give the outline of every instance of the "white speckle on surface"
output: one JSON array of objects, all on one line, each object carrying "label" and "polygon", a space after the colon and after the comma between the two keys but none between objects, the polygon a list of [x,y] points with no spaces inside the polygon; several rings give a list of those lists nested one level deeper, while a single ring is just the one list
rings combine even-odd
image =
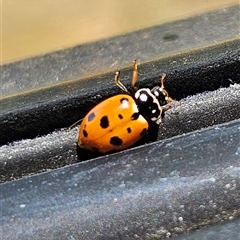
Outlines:
[{"label": "white speckle on surface", "polygon": [[178,233],[182,233],[183,231],[181,228],[177,227],[175,227],[174,230]]},{"label": "white speckle on surface", "polygon": [[204,205],[200,205],[199,208],[201,209],[205,209],[205,206]]},{"label": "white speckle on surface", "polygon": [[240,147],[238,147],[236,153],[235,151],[235,155],[238,155],[236,156],[240,155]]},{"label": "white speckle on surface", "polygon": [[20,204],[19,207],[21,208],[25,208],[26,206],[26,204]]},{"label": "white speckle on surface", "polygon": [[235,178],[239,178],[240,176],[240,167],[235,167],[231,166],[226,169],[226,170],[230,177]]},{"label": "white speckle on surface", "polygon": [[231,187],[231,184],[227,184],[226,183],[225,188],[227,188],[227,189]]},{"label": "white speckle on surface", "polygon": [[180,217],[178,218],[179,222],[183,222],[183,217]]},{"label": "white speckle on surface", "polygon": [[206,182],[215,182],[217,180],[214,178],[210,178],[206,179],[203,179],[200,181],[201,183]]},{"label": "white speckle on surface", "polygon": [[167,182],[168,180],[168,178],[161,178],[160,181],[163,182]]},{"label": "white speckle on surface", "polygon": [[157,234],[162,235],[168,233],[168,229],[167,231],[164,227],[160,227],[160,229],[156,231]]},{"label": "white speckle on surface", "polygon": [[45,179],[44,181],[41,182],[42,185],[44,185],[48,183]]},{"label": "white speckle on surface", "polygon": [[169,231],[166,235],[166,237],[170,237],[171,235],[171,233]]}]

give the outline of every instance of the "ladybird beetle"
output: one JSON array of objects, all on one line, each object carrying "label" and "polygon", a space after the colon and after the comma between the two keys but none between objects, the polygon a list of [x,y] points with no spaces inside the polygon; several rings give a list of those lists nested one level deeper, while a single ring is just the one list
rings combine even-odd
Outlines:
[{"label": "ladybird beetle", "polygon": [[149,121],[152,121],[159,125],[164,115],[164,112],[170,108],[170,106],[166,104],[172,101],[164,87],[164,83],[165,73],[160,80],[160,86],[157,86],[152,89],[146,88],[137,89],[135,86],[138,76],[137,62],[136,59],[133,63],[132,86],[134,90],[133,94],[130,93],[120,80],[120,71],[116,72],[115,77],[115,84],[122,89],[126,93],[116,95],[103,101],[90,110],[81,123],[78,135],[78,146],[85,149],[96,152],[103,153],[118,151],[125,149],[133,145],[137,142],[148,132],[149,126]]}]

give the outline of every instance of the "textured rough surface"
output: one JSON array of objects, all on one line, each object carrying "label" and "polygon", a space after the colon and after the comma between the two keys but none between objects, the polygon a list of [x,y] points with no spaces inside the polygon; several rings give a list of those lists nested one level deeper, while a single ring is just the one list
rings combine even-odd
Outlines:
[{"label": "textured rough surface", "polygon": [[[44,136],[31,139],[14,142],[9,145],[0,146],[0,180],[3,181],[10,180],[38,172],[40,172],[60,167],[88,159],[93,156],[84,150],[78,150],[79,159],[77,156],[76,151],[76,144],[77,128],[73,129],[63,129]],[[160,140],[190,132],[199,129],[210,127],[210,126],[226,122],[240,118],[240,84],[234,84],[227,88],[221,88],[218,90],[195,95],[182,100],[180,106],[175,105],[172,109],[167,112],[162,124],[160,124],[157,139]]]},{"label": "textured rough surface", "polygon": [[2,210],[1,235],[5,239],[60,239],[64,238],[77,239],[145,239],[164,238],[177,235],[199,227],[234,218],[240,215],[240,119],[201,131],[195,132],[130,150],[74,165],[31,177],[0,185]]}]

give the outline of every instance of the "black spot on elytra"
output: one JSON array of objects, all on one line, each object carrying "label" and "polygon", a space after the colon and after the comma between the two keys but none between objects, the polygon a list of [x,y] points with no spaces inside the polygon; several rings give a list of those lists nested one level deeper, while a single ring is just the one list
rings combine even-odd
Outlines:
[{"label": "black spot on elytra", "polygon": [[120,137],[115,136],[113,138],[112,136],[110,140],[110,144],[111,144],[115,146],[119,146],[122,145],[123,142],[122,139],[118,138]]},{"label": "black spot on elytra", "polygon": [[132,114],[131,119],[133,120],[137,120],[140,114],[138,113],[140,112],[136,112]]},{"label": "black spot on elytra", "polygon": [[129,101],[128,98],[121,98],[120,101],[121,105],[124,101]]},{"label": "black spot on elytra", "polygon": [[130,127],[128,127],[127,130],[128,133],[131,133],[132,131]]},{"label": "black spot on elytra", "polygon": [[86,130],[84,128],[83,132],[83,136],[86,137],[88,136],[88,134]]},{"label": "black spot on elytra", "polygon": [[123,119],[123,116],[120,114],[118,115],[119,119]]},{"label": "black spot on elytra", "polygon": [[103,116],[100,120],[100,126],[103,128],[108,128],[109,126],[109,121],[107,116]]},{"label": "black spot on elytra", "polygon": [[89,114],[88,118],[88,122],[91,122],[95,117],[96,116],[94,112],[93,112]]},{"label": "black spot on elytra", "polygon": [[147,130],[145,127],[140,133],[140,136],[142,136],[146,134]]}]

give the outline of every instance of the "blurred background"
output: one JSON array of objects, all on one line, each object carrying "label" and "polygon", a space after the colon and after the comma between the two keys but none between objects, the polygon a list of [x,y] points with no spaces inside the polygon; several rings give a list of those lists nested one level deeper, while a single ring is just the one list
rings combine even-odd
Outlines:
[{"label": "blurred background", "polygon": [[114,1],[110,0],[100,1],[94,0],[90,1],[76,0],[60,0],[56,1],[42,0],[37,1],[27,0],[1,0],[1,63],[3,64],[57,50],[114,36],[124,34],[136,30],[160,24],[174,20],[186,18],[197,14],[238,4],[240,0],[219,0],[215,1],[203,0],[194,1],[190,0],[151,0],[147,1],[135,0],[128,0]]}]

